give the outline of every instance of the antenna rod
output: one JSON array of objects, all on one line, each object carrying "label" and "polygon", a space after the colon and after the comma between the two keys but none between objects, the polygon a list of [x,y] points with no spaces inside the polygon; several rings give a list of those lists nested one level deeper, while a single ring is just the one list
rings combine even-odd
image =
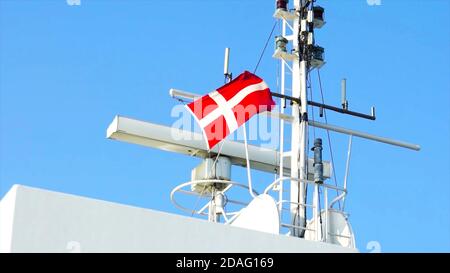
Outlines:
[{"label": "antenna rod", "polygon": [[348,101],[346,99],[346,80],[344,77],[341,82],[341,103],[344,110],[347,110],[348,108]]},{"label": "antenna rod", "polygon": [[326,124],[315,121],[310,121],[309,124],[314,127],[329,130],[336,132],[354,136],[388,144],[413,150],[418,151],[422,148],[416,144],[412,144],[401,141],[391,139],[374,135],[369,134],[367,133],[349,129],[329,124]]}]

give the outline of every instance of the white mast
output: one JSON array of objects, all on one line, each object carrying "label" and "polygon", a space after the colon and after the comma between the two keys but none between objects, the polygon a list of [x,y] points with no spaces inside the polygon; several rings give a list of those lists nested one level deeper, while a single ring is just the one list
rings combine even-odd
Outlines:
[{"label": "white mast", "polygon": [[[293,49],[297,56],[292,63],[292,97],[301,99],[301,105],[293,101],[292,113],[293,119],[297,121],[293,123],[291,141],[291,177],[307,180],[307,174],[306,170],[308,126],[306,120],[302,121],[302,117],[307,116],[306,65],[306,60],[300,61],[300,54],[299,36],[300,16],[295,16],[293,23]],[[297,181],[291,181],[290,199],[292,203],[290,207],[291,213],[291,221],[294,226],[298,226],[305,227],[305,209],[296,204],[305,204],[305,184]],[[294,0],[294,7],[298,15],[301,7],[301,0]],[[304,230],[299,230],[294,227],[290,233],[294,236],[301,236]]]}]

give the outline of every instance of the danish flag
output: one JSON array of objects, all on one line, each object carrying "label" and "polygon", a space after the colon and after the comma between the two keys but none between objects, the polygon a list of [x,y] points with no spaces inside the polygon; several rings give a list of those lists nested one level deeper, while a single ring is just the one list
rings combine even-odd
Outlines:
[{"label": "danish flag", "polygon": [[268,86],[261,78],[247,71],[245,71],[232,81],[187,105],[187,108],[195,118],[203,132],[207,145],[209,151],[218,143],[236,130],[254,115],[266,111],[271,111],[275,105]]}]

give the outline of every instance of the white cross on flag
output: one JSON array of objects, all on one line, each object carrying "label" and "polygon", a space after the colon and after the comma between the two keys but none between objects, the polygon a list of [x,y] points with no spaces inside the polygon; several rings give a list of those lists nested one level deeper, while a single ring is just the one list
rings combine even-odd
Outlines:
[{"label": "white cross on flag", "polygon": [[201,128],[209,150],[213,148],[218,143],[236,130],[254,115],[266,111],[271,111],[275,104],[272,98],[269,87],[261,78],[247,71],[245,71],[236,78],[227,84],[187,105],[187,109],[191,112]]}]

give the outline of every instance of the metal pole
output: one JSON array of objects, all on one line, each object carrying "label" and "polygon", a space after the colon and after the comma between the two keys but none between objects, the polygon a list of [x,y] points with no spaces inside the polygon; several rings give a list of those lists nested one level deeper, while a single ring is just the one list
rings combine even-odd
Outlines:
[{"label": "metal pole", "polygon": [[208,221],[212,222],[216,222],[215,201],[214,203],[215,194],[215,190],[213,188],[211,195],[211,199],[209,203],[208,214]]},{"label": "metal pole", "polygon": [[[301,103],[301,116],[300,125],[301,129],[299,166],[300,168],[300,179],[307,180],[307,175],[308,171],[307,169],[308,151],[307,147],[308,139],[308,130],[307,107],[307,100],[306,75],[307,71],[306,66],[306,60],[302,60],[300,63],[300,78],[301,97],[300,95]],[[299,194],[299,204],[306,204],[306,184],[300,181]],[[299,216],[300,225],[303,227],[306,227],[306,208],[304,205],[301,209]],[[302,229],[302,236],[303,238],[304,231]]]},{"label": "metal pole", "polygon": [[[292,125],[291,140],[291,177],[296,179],[300,178],[299,163],[300,155],[302,154],[300,145],[302,129],[299,118],[300,114],[300,106],[297,102],[293,102],[292,107],[292,116],[294,121]],[[304,210],[298,204],[300,201],[300,184],[295,180],[291,180],[290,187],[290,215],[292,225],[295,226],[303,226],[300,217],[300,210]],[[292,63],[292,96],[296,98],[301,98],[300,75],[300,71],[299,58],[295,58]],[[298,15],[293,21],[293,51],[298,54],[299,50],[299,42],[298,40],[300,19]],[[304,233],[292,226],[291,232],[292,236],[300,237]],[[300,0],[294,0],[295,11],[300,9]]]},{"label": "metal pole", "polygon": [[[280,163],[279,176],[280,178],[284,176],[284,125],[284,120],[280,119]],[[280,60],[281,68],[280,74],[281,74],[280,92],[284,95],[285,93],[285,62],[282,60]],[[279,193],[278,192],[279,204],[279,208],[280,222],[281,220],[283,204],[282,202],[283,198],[283,182],[281,179],[278,187]],[[282,36],[285,37],[286,33],[286,22],[283,18],[282,29]],[[284,114],[285,108],[284,110],[285,105],[281,105],[280,110],[281,114]]]},{"label": "metal pole", "polygon": [[224,72],[223,72],[226,77],[229,75],[229,58],[230,48],[225,48],[224,65]]},{"label": "metal pole", "polygon": [[318,207],[319,201],[319,184],[315,182],[314,187],[313,208],[314,230],[315,228],[315,241],[319,241],[319,218],[320,220],[319,214],[320,212]]}]

